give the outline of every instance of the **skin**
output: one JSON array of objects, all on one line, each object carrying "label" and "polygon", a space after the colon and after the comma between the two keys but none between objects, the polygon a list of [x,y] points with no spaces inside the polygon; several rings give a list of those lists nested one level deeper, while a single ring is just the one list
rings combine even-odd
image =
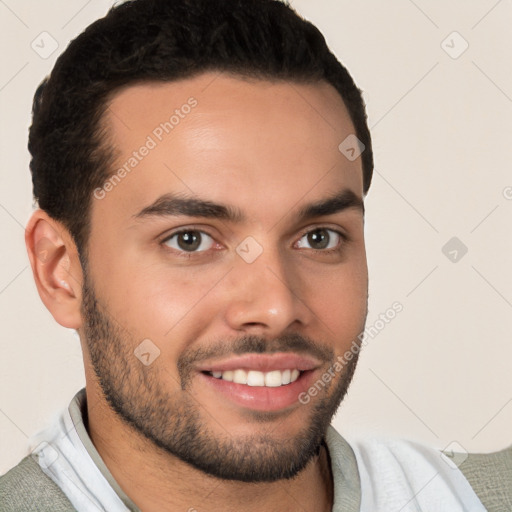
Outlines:
[{"label": "skin", "polygon": [[[263,482],[226,480],[207,474],[161,448],[120,417],[106,399],[90,357],[92,346],[102,347],[101,340],[93,340],[84,305],[84,283],[93,287],[98,310],[115,331],[127,361],[110,354],[113,369],[128,364],[132,381],[122,389],[131,391],[137,376],[147,375],[179,406],[192,407],[214,440],[229,440],[242,448],[252,439],[266,439],[278,450],[289,446],[313,420],[316,405],[341,401],[340,387],[348,369],[334,374],[331,384],[304,405],[297,401],[285,409],[264,415],[230,401],[204,382],[197,371],[191,371],[184,381],[177,364],[185,355],[208,349],[212,362],[218,349],[223,358],[243,337],[252,336],[268,342],[269,351],[283,348],[282,339],[296,333],[331,355],[314,370],[314,382],[327,372],[335,357],[344,353],[365,326],[368,281],[364,237],[364,217],[361,208],[347,208],[337,213],[299,220],[298,212],[306,205],[322,201],[347,188],[361,200],[363,196],[361,160],[348,161],[337,147],[354,129],[340,95],[327,83],[304,84],[245,80],[225,74],[208,73],[179,82],[130,86],[115,94],[103,119],[111,141],[118,150],[113,170],[117,169],[173,111],[193,97],[199,102],[157,146],[102,199],[92,199],[87,276],[82,269],[73,240],[64,227],[41,210],[34,212],[26,228],[26,243],[40,297],[59,324],[79,331],[84,357],[89,435],[112,475],[129,496],[144,511],[204,510],[215,511],[297,510],[298,502],[305,510],[330,511],[334,497],[328,454],[323,447],[294,478]],[[243,221],[173,215],[138,218],[133,217],[165,193],[176,193],[227,205],[243,213]],[[181,227],[207,232],[207,250],[187,254],[168,238]],[[311,249],[307,233],[325,227],[338,251]],[[143,339],[150,339],[161,354],[147,367],[132,352]],[[264,250],[250,265],[236,251],[236,247],[250,235]],[[135,403],[152,403],[146,388],[132,398]],[[337,238],[334,231],[344,233],[349,239]]]}]

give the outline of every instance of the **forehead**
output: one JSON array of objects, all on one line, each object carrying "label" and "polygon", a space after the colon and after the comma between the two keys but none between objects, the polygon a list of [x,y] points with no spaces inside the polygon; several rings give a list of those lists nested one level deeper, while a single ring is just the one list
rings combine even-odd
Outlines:
[{"label": "forehead", "polygon": [[362,197],[362,170],[360,158],[350,162],[337,147],[355,131],[349,114],[338,92],[326,82],[303,84],[282,81],[248,80],[220,73],[205,73],[194,78],[170,83],[147,83],[130,86],[114,95],[105,113],[104,120],[116,153],[112,172],[122,177],[113,179],[106,198],[92,208],[115,206],[120,215],[131,215],[167,191],[181,193],[248,208],[261,208],[261,201],[266,200],[269,216],[284,206],[289,207],[307,195],[310,201],[347,187]]}]

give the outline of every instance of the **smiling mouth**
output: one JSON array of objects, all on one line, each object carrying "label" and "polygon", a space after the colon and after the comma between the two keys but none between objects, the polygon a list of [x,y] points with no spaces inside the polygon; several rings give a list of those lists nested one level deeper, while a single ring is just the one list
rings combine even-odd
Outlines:
[{"label": "smiling mouth", "polygon": [[217,379],[253,387],[279,387],[289,385],[297,380],[303,372],[295,368],[283,370],[275,370],[264,372],[253,370],[248,370],[240,369],[221,371],[204,371],[203,373]]}]

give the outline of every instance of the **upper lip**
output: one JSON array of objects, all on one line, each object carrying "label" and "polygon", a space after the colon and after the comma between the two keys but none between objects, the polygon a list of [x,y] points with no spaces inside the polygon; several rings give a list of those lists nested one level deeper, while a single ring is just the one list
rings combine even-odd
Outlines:
[{"label": "upper lip", "polygon": [[223,371],[240,369],[253,370],[264,372],[276,370],[297,369],[301,371],[312,370],[320,366],[320,362],[313,357],[292,353],[277,353],[273,354],[251,354],[208,363],[204,363],[198,366],[199,371]]}]

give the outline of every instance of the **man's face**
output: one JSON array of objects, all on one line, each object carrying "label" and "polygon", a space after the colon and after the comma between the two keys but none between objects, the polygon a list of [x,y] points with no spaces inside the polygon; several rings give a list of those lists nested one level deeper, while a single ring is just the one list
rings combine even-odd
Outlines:
[{"label": "man's face", "polygon": [[[104,117],[111,142],[118,152],[114,170],[126,169],[94,196],[92,208],[92,226],[83,293],[81,334],[105,397],[119,416],[156,446],[217,477],[247,481],[269,481],[293,476],[307,464],[317,449],[352,377],[357,357],[336,371],[332,369],[364,328],[367,309],[367,273],[363,229],[361,159],[348,160],[337,146],[355,131],[338,92],[325,83],[306,85],[284,82],[248,81],[209,73],[180,82],[131,86],[115,95]],[[317,394],[306,403],[298,397],[316,383]]]}]

